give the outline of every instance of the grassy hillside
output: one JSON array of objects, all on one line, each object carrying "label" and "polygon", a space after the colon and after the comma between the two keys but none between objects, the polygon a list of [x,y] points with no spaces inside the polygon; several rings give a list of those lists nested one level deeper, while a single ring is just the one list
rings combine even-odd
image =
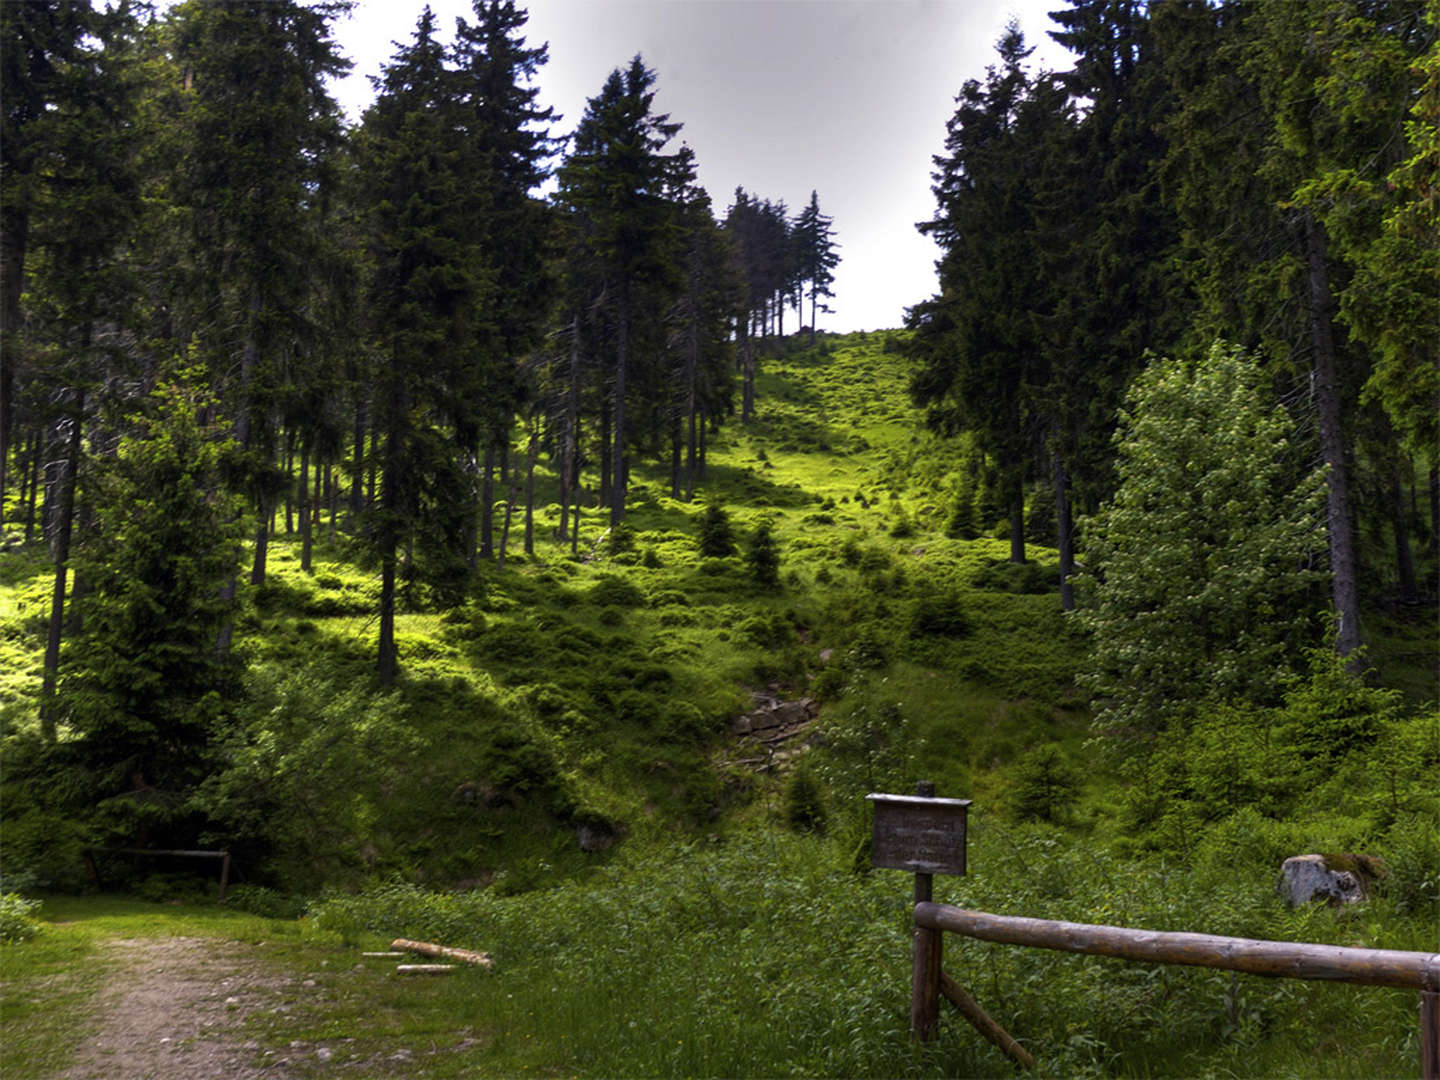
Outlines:
[{"label": "grassy hillside", "polygon": [[[1034,545],[1029,566],[1007,565],[1008,541],[945,537],[964,447],[922,434],[904,395],[905,373],[883,335],[860,335],[765,361],[757,421],[711,436],[708,474],[695,504],[671,500],[664,471],[637,469],[628,528],[616,536],[590,508],[578,552],[556,539],[555,478],[541,474],[533,556],[522,555],[517,522],[509,554],[456,606],[408,588],[399,622],[402,681],[383,693],[372,678],[377,576],[325,529],[310,575],[281,527],[267,585],[244,595],[238,638],[250,670],[222,771],[204,793],[206,810],[223,823],[243,881],[231,905],[275,917],[310,909],[302,930],[322,952],[408,935],[494,951],[501,974],[448,991],[337,984],[295,1017],[256,1033],[264,1046],[320,1045],[343,1035],[378,1076],[399,1049],[431,1046],[433,1075],[570,1071],[588,1075],[1008,1075],[1010,1066],[952,1017],[931,1053],[906,1044],[909,879],[868,869],[865,794],[935,779],[941,794],[972,797],[971,877],[938,880],[937,898],[1006,914],[1433,951],[1440,898],[1436,717],[1413,706],[1435,648],[1428,622],[1375,616],[1376,659],[1412,702],[1321,672],[1278,714],[1222,709],[1142,764],[1120,761],[1091,739],[1087,702],[1075,686],[1086,646],[1059,610],[1054,552]],[[969,944],[947,962],[1055,1074],[1367,1076],[1405,1073],[1417,1054],[1412,995],[1185,972]],[[29,760],[49,578],[35,544],[0,559],[0,706],[10,760]],[[27,784],[7,781],[0,866],[7,886],[82,888],[81,831]],[[1378,896],[1358,911],[1286,910],[1272,888],[1282,858],[1312,850],[1378,852],[1391,868]],[[768,747],[732,727],[760,699],[808,700],[793,739]],[[141,882],[118,861],[103,870],[153,899],[200,898],[208,887],[177,864]],[[751,535],[769,522],[780,549],[779,587],[757,583],[746,558]],[[730,515],[737,553],[701,558],[700,518],[713,503]],[[377,994],[392,1012],[371,1023]]]},{"label": "grassy hillside", "polygon": [[[374,570],[351,562],[343,534],[323,534],[311,575],[299,571],[298,542],[280,533],[266,585],[245,595],[238,645],[250,662],[248,731],[237,733],[232,769],[210,792],[214,812],[235,825],[242,869],[260,879],[302,889],[392,873],[435,884],[486,883],[498,873],[515,888],[585,864],[572,830],[586,824],[601,838],[722,827],[778,812],[778,773],[727,763],[748,756],[726,729],[760,691],[820,701],[819,726],[836,749],[827,765],[834,796],[851,801],[870,783],[910,784],[916,755],[945,791],[998,798],[1006,768],[1028,745],[1082,734],[1086,715],[1070,684],[1081,653],[1058,615],[1052,553],[1040,549],[1035,567],[1006,567],[1000,542],[946,540],[941,534],[952,456],[917,431],[897,357],[877,337],[846,339],[764,364],[758,422],[712,435],[702,497],[727,508],[738,546],[729,558],[701,558],[696,538],[703,507],[668,498],[668,476],[656,469],[636,470],[627,530],[612,536],[600,511],[588,512],[577,557],[552,535],[559,516],[554,478],[541,472],[533,557],[523,557],[517,519],[503,571],[490,566],[462,605],[443,609],[418,586],[406,592],[397,631],[404,679],[393,693],[379,694],[371,678],[377,587]],[[13,731],[25,728],[35,699],[49,580],[40,549],[7,554],[0,604],[6,654],[3,706]],[[748,539],[762,520],[773,524],[781,559],[779,588],[756,585],[746,564]],[[15,825],[17,858],[33,833],[41,877],[74,883],[74,846],[39,845],[39,818],[33,830]]]}]

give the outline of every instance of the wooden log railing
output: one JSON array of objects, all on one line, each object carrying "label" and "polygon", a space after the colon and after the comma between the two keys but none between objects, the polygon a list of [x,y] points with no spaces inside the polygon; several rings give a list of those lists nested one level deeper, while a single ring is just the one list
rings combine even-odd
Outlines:
[{"label": "wooden log railing", "polygon": [[226,897],[231,866],[231,858],[229,850],[185,850],[120,847],[83,848],[82,855],[90,881],[98,887],[102,882],[93,855],[97,853],[129,855],[133,857],[171,857],[201,859],[217,859],[221,861],[217,902],[223,904]]},{"label": "wooden log railing", "polygon": [[[917,933],[941,935],[947,931],[980,940],[1146,962],[1189,965],[1268,976],[1412,989],[1420,991],[1421,1074],[1424,1080],[1440,1080],[1440,953],[1372,949],[1236,938],[1205,934],[1158,931],[989,914],[931,902],[917,902],[913,911]],[[932,970],[916,971],[912,1017],[936,1017],[943,975],[937,962]],[[933,1027],[915,1032],[922,1039],[933,1036]]]}]

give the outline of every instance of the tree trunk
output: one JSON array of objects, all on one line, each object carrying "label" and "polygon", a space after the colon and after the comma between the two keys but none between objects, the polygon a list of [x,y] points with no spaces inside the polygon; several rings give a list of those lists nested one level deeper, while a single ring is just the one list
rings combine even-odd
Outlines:
[{"label": "tree trunk", "polygon": [[1440,566],[1440,466],[1431,465],[1428,475],[1428,485],[1430,516],[1430,538],[1431,560]]},{"label": "tree trunk", "polygon": [[393,686],[398,673],[398,657],[395,639],[395,604],[397,557],[399,542],[399,526],[395,519],[400,501],[397,486],[402,480],[400,464],[400,425],[404,410],[404,401],[396,401],[385,406],[391,412],[386,439],[386,466],[382,482],[380,538],[382,581],[379,609],[379,624],[377,658],[377,671],[382,687]]},{"label": "tree trunk", "polygon": [[[295,434],[292,428],[286,432],[284,459],[284,475],[294,483],[294,450]],[[296,499],[292,499],[291,487],[287,485],[284,496],[284,507],[285,529],[287,537],[294,535],[293,510]],[[302,475],[300,482],[302,489],[306,478]],[[302,494],[299,499],[303,506],[304,499]]]},{"label": "tree trunk", "polygon": [[14,375],[15,359],[19,353],[23,275],[28,233],[28,213],[24,202],[12,196],[0,210],[0,525],[3,525],[3,502],[8,483],[8,468],[14,417]]},{"label": "tree trunk", "polygon": [[31,454],[29,464],[29,493],[27,501],[25,539],[28,544],[33,538],[37,507],[39,503],[39,490],[45,441],[43,425],[34,431],[31,442]]},{"label": "tree trunk", "polygon": [[52,539],[52,556],[54,563],[54,579],[46,649],[44,657],[40,716],[42,736],[47,743],[56,740],[55,694],[64,617],[67,574],[75,506],[75,493],[80,461],[85,397],[83,390],[77,389],[65,460],[61,474]]},{"label": "tree trunk", "polygon": [[468,512],[465,516],[464,529],[461,543],[467,567],[472,571],[476,570],[478,562],[479,525],[481,494],[481,468],[480,437],[478,432],[471,432],[459,441],[458,449],[462,457],[463,471],[467,479],[468,489],[465,495],[470,504]]},{"label": "tree trunk", "polygon": [[[1394,467],[1392,479],[1392,515],[1400,602],[1407,605],[1417,603],[1418,596],[1401,475],[1401,462],[1397,461]],[[1404,463],[1413,469],[1413,464],[1406,458]]]},{"label": "tree trunk", "polygon": [[617,327],[613,446],[612,458],[613,482],[610,510],[610,524],[612,529],[622,523],[624,518],[628,477],[626,466],[626,383],[628,366],[629,328],[628,283],[624,283],[620,289]]},{"label": "tree trunk", "polygon": [[509,468],[508,446],[502,455],[501,472],[502,482],[506,484],[506,498],[496,568],[503,569],[507,551],[508,539],[515,505],[518,500],[519,478],[518,466],[514,471]]},{"label": "tree trunk", "polygon": [[599,434],[600,454],[600,468],[599,507],[608,506],[612,491],[612,411],[602,405],[600,412],[600,430]]},{"label": "tree trunk", "polygon": [[1026,563],[1026,549],[1024,531],[1024,510],[1023,489],[1017,487],[1008,497],[1008,514],[1010,525],[1010,551],[1009,562],[1021,564]]},{"label": "tree trunk", "polygon": [[534,556],[534,475],[539,446],[538,431],[538,420],[532,416],[526,469],[524,531],[524,553],[528,556]]},{"label": "tree trunk", "polygon": [[479,552],[481,559],[488,560],[494,558],[493,528],[494,479],[495,461],[495,441],[492,435],[486,445],[481,473],[480,539]]},{"label": "tree trunk", "polygon": [[1070,579],[1073,574],[1073,526],[1068,496],[1067,477],[1058,451],[1052,451],[1053,478],[1056,509],[1060,583],[1062,610],[1071,612],[1075,607],[1073,587]]},{"label": "tree trunk", "polygon": [[298,505],[302,544],[301,563],[302,572],[311,573],[311,567],[313,526],[310,490],[308,481],[310,468],[309,455],[309,439],[304,439],[301,445],[301,454],[299,484],[297,489]]},{"label": "tree trunk", "polygon": [[354,415],[353,442],[353,469],[349,493],[348,516],[347,522],[348,528],[353,534],[358,528],[358,521],[363,505],[363,488],[365,453],[366,408],[363,396],[357,390]]},{"label": "tree trunk", "polygon": [[1332,595],[1336,621],[1336,648],[1341,656],[1349,657],[1361,643],[1359,616],[1357,565],[1349,504],[1348,476],[1341,418],[1341,407],[1330,313],[1331,297],[1327,257],[1327,240],[1323,225],[1308,211],[1305,218],[1307,267],[1310,308],[1309,316],[1314,358],[1314,391],[1323,457],[1327,467],[1327,520],[1332,582]]},{"label": "tree trunk", "polygon": [[709,415],[702,412],[699,425],[699,444],[697,478],[701,480],[706,479],[707,459],[707,438]]}]

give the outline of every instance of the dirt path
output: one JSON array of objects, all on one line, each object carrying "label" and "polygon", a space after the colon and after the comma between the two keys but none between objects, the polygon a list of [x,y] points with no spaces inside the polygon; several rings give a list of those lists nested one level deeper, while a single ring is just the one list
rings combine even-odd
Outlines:
[{"label": "dirt path", "polygon": [[105,961],[114,973],[97,1001],[98,1027],[79,1052],[75,1065],[59,1075],[58,1080],[248,1080],[255,1077],[283,1077],[288,1074],[283,1060],[262,1063],[259,1045],[246,1039],[243,1022],[253,1011],[274,1006],[287,981],[266,970],[250,945],[201,938],[121,939],[107,943]]}]

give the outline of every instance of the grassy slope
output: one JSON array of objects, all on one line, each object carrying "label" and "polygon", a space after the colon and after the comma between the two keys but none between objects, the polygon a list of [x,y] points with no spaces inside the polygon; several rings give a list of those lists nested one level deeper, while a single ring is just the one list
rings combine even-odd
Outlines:
[{"label": "grassy slope", "polygon": [[[865,730],[902,708],[908,743],[927,747],[925,768],[948,793],[988,795],[1003,782],[1003,768],[1030,742],[1081,737],[1085,718],[1069,687],[1079,652],[1064,630],[1054,595],[1022,595],[973,587],[976,572],[1006,553],[997,541],[956,542],[939,536],[950,457],[918,429],[904,392],[904,367],[876,336],[763,363],[758,421],[713,435],[701,498],[721,500],[732,513],[741,551],[729,559],[700,560],[694,540],[701,506],[670,499],[666,472],[650,465],[634,471],[628,520],[636,538],[633,552],[613,553],[600,511],[587,511],[577,562],[551,533],[559,517],[553,476],[540,471],[535,557],[514,555],[457,609],[442,611],[418,590],[397,620],[404,680],[396,695],[379,699],[370,690],[377,582],[322,535],[312,576],[299,572],[297,543],[282,536],[271,551],[269,584],[250,593],[239,627],[268,748],[229,794],[231,809],[260,820],[300,806],[306,819],[263,837],[282,854],[261,871],[305,887],[388,872],[437,883],[485,881],[504,870],[515,888],[585,865],[563,824],[595,820],[630,836],[754,817],[777,805],[774,780],[720,766],[734,754],[724,729],[758,687],[826,697],[825,721]],[[23,725],[34,697],[49,587],[41,551],[33,547],[6,562],[0,597],[6,663],[0,706]],[[781,548],[783,588],[765,591],[750,582],[742,554],[750,532],[762,517],[773,522]],[[972,631],[964,637],[915,636],[909,629],[921,597],[950,594]],[[510,550],[521,547],[517,520]]]},{"label": "grassy slope", "polygon": [[[578,563],[552,539],[554,477],[542,477],[535,558],[515,558],[457,611],[441,613],[419,596],[401,619],[403,685],[384,698],[370,685],[375,580],[324,543],[312,577],[299,573],[296,546],[277,543],[272,584],[250,599],[241,629],[254,663],[255,714],[275,749],[252,768],[288,804],[271,871],[300,888],[331,881],[493,882],[498,888],[450,900],[407,893],[325,906],[285,962],[311,971],[342,948],[401,933],[496,951],[500,976],[415,987],[371,976],[327,988],[300,1019],[256,1034],[270,1047],[357,1038],[371,1062],[403,1049],[452,1048],[425,1065],[432,1074],[879,1075],[1009,1075],[1009,1065],[952,1022],[933,1054],[913,1054],[905,1044],[907,941],[903,874],[852,875],[866,789],[906,790],[920,774],[976,802],[969,877],[938,882],[940,900],[1043,917],[1400,948],[1436,948],[1427,918],[1380,904],[1358,915],[1283,911],[1270,889],[1281,846],[1348,844],[1344,823],[1258,831],[1238,822],[1186,867],[1118,858],[1104,848],[1114,784],[1086,753],[1087,714],[1070,681],[1082,655],[1051,595],[1009,592],[991,567],[1008,545],[941,537],[951,453],[916,431],[899,366],[877,337],[765,364],[758,422],[714,437],[704,495],[725,501],[743,537],[763,515],[777,524],[784,586],[777,594],[750,586],[741,559],[700,561],[693,540],[700,507],[670,501],[663,471],[637,469],[632,506],[635,551],[612,555],[591,510]],[[1411,995],[1081,960],[1026,950],[952,944],[951,962],[991,1010],[1059,1075],[1398,1075],[1413,1068],[1415,1038]],[[783,780],[723,765],[735,755],[723,724],[765,683],[821,696],[828,751],[816,756],[833,828],[825,839],[783,835]],[[39,550],[0,559],[0,706],[22,722],[35,688],[47,583]],[[1003,814],[1016,765],[1030,747],[1053,742],[1087,769],[1069,830],[1006,825]],[[85,998],[48,998],[24,963],[6,969],[8,1001],[51,1002],[16,1021],[74,1014]],[[947,596],[969,629],[958,637],[912,633],[923,600]],[[581,854],[569,826],[579,819],[612,823],[627,839],[606,855]],[[84,944],[88,913],[47,932],[41,966]],[[1417,632],[1394,623],[1392,636],[1415,654]]]}]

